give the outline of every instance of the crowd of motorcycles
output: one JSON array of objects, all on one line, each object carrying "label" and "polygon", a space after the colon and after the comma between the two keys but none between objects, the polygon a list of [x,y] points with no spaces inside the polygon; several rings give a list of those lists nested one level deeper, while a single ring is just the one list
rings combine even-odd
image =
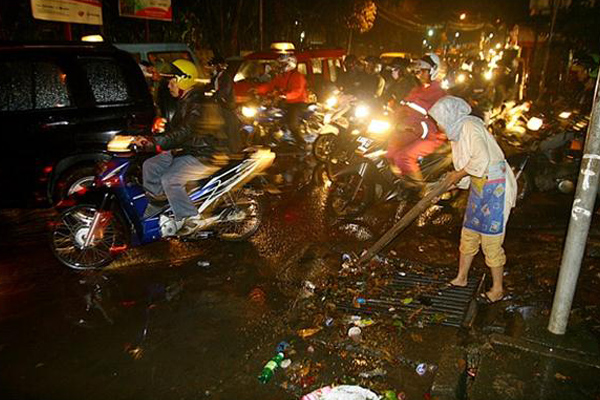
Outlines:
[{"label": "crowd of motorcycles", "polygon": [[[285,123],[285,108],[270,99],[256,99],[240,106],[237,112],[242,125],[240,132],[247,147],[242,156],[229,158],[227,165],[210,177],[189,185],[189,194],[205,219],[205,226],[192,237],[177,238],[172,211],[168,205],[149,213],[148,201],[141,183],[141,163],[149,156],[134,145],[134,137],[116,136],[107,148],[113,158],[102,165],[92,186],[76,193],[67,202],[51,231],[51,245],[56,257],[68,267],[82,270],[103,268],[130,248],[167,238],[181,240],[198,240],[213,236],[230,241],[246,240],[259,229],[263,216],[263,200],[265,196],[297,190],[312,183],[325,183],[329,190],[327,205],[329,211],[339,218],[355,218],[376,204],[406,198],[407,189],[403,184],[403,179],[392,172],[387,157],[388,140],[395,130],[394,113],[378,100],[364,100],[337,91],[319,103],[310,104],[306,109],[301,126],[303,137],[308,145],[295,143]],[[578,174],[589,117],[561,105],[553,105],[542,112],[529,103],[506,102],[492,111],[487,119],[488,126],[503,149],[518,181],[520,202],[532,191],[573,193]],[[423,177],[428,184],[435,183],[452,168],[450,144],[445,143],[432,154],[420,160]]]}]

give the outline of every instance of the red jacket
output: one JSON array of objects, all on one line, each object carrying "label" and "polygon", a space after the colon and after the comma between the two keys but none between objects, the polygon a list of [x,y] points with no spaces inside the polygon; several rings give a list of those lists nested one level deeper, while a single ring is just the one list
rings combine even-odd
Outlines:
[{"label": "red jacket", "polygon": [[399,107],[396,114],[400,137],[396,138],[399,145],[406,144],[418,139],[425,140],[438,140],[440,135],[437,126],[431,118],[427,116],[427,112],[439,99],[447,94],[441,87],[439,82],[435,81],[427,86],[418,86],[412,89],[410,93],[404,98],[405,104]]},{"label": "red jacket", "polygon": [[259,85],[256,92],[260,95],[264,95],[275,90],[279,91],[286,96],[286,103],[307,103],[308,101],[307,81],[304,75],[295,69],[278,75],[274,79],[267,83]]}]

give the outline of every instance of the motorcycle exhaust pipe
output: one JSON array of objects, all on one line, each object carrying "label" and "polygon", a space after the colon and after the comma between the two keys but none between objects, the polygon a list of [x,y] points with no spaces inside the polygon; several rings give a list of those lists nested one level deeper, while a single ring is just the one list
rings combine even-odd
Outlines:
[{"label": "motorcycle exhaust pipe", "polygon": [[568,180],[564,179],[566,180],[561,180],[558,184],[558,188],[561,193],[568,194],[573,193],[575,189],[575,183],[570,180]]}]

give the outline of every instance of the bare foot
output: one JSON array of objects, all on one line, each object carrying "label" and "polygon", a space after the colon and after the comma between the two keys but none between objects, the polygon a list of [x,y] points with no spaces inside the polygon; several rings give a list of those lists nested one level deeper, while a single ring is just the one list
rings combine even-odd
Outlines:
[{"label": "bare foot", "polygon": [[460,287],[466,287],[468,282],[467,283],[467,279],[465,278],[464,278],[457,277],[450,281],[450,284]]}]

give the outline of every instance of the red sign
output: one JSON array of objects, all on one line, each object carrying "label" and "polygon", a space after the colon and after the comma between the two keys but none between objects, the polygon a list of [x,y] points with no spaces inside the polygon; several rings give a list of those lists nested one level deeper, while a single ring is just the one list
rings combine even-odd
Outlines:
[{"label": "red sign", "polygon": [[120,16],[127,17],[147,19],[166,21],[172,21],[172,11],[171,0],[119,0],[119,12]]}]

